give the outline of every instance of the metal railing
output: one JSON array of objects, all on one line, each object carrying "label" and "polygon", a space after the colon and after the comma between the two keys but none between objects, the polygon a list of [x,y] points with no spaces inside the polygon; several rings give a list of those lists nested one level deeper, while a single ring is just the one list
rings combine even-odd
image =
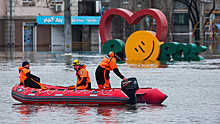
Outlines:
[{"label": "metal railing", "polygon": [[91,46],[90,41],[78,41],[76,42],[72,42],[72,51],[90,51],[91,50]]}]

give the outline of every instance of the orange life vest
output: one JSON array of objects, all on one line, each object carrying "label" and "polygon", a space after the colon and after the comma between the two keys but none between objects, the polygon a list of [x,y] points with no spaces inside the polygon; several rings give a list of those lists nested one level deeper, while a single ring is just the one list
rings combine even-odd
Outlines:
[{"label": "orange life vest", "polygon": [[104,57],[100,63],[99,66],[101,66],[101,67],[106,69],[107,70],[112,70],[116,68],[118,68],[116,62],[117,61],[115,57],[113,52],[110,52],[109,55],[104,56]]},{"label": "orange life vest", "polygon": [[[80,67],[79,71],[76,72],[77,81],[76,88],[77,89],[85,89],[90,85],[91,87],[91,81],[89,76],[89,72],[85,69],[86,67],[86,65],[84,65]],[[83,78],[85,78],[86,76],[86,83],[84,84],[82,84]]]},{"label": "orange life vest", "polygon": [[23,84],[24,86],[24,80],[28,78],[26,75],[28,72],[32,73],[29,71],[30,70],[24,67],[20,66],[18,70],[19,70],[20,76],[19,75],[20,80],[20,84]]}]

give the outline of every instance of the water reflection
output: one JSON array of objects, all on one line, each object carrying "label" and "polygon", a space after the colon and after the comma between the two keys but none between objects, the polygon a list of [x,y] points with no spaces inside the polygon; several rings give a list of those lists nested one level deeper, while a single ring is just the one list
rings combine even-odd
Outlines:
[{"label": "water reflection", "polygon": [[146,105],[140,105],[139,108],[141,110],[147,110],[148,112],[152,112],[164,110],[167,106],[160,104],[162,105],[147,105],[147,108]]},{"label": "water reflection", "polygon": [[134,61],[132,60],[127,60],[126,62],[129,67],[132,68],[165,68],[169,66],[165,63],[167,62],[163,62],[156,60],[153,61],[153,60],[140,61],[136,60]]},{"label": "water reflection", "polygon": [[[39,48],[38,52],[21,52],[22,47],[0,47],[0,62],[3,63],[13,61],[17,61],[21,62],[24,60],[30,61],[32,63],[42,62],[42,61],[46,63],[59,63],[61,62],[66,63],[67,67],[68,66],[72,65],[71,57],[75,59],[79,59],[81,55],[81,57],[87,63],[91,63],[88,61],[85,60],[87,59],[91,60],[91,58],[88,58],[88,55],[92,55],[97,56],[95,55],[100,55],[99,51],[73,51],[71,55],[65,55],[65,52],[63,51],[57,51],[51,52],[53,51],[48,51],[48,48],[46,47],[39,47],[38,50]],[[126,61],[127,65],[128,66],[132,68],[164,68],[168,67],[169,63],[157,61],[152,61],[148,60],[150,61]],[[201,54],[205,59],[220,58],[220,55],[216,54],[205,53],[201,53]],[[104,55],[101,56],[101,57],[102,58]]]},{"label": "water reflection", "polygon": [[12,106],[13,110],[14,111],[21,114],[21,115],[25,117],[26,116],[33,114],[35,114],[39,111],[37,110],[44,108],[41,106],[30,105],[24,104],[15,104]]},{"label": "water reflection", "polygon": [[[95,58],[100,57],[100,58],[104,56],[105,55],[98,56],[96,55],[100,55],[99,51],[80,51],[72,52],[71,54],[67,54],[63,51],[53,52],[49,51],[43,52],[20,52],[16,51],[16,47],[1,47],[0,52],[0,63],[2,63],[14,61],[19,62],[28,61],[31,63],[65,63],[67,66],[68,67],[72,65],[72,62],[73,58],[76,59],[78,59],[84,62],[85,60],[85,64],[91,62],[91,60],[95,60]],[[88,56],[92,56],[90,57],[88,59]]]},{"label": "water reflection", "polygon": [[4,53],[2,54],[0,53],[0,58],[1,58],[0,61],[13,61],[15,57],[15,47],[9,47],[5,48],[1,48],[3,49],[1,50],[0,51],[1,52],[2,51]]},{"label": "water reflection", "polygon": [[91,116],[93,114],[89,113],[91,108],[88,106],[79,106],[81,107],[77,106],[73,106],[75,107],[67,107],[70,109],[74,108],[76,111],[74,114],[76,115],[75,121],[76,120],[80,122],[88,122],[89,120],[88,116]]},{"label": "water reflection", "polygon": [[67,67],[71,67],[72,65],[72,55],[71,54],[69,55],[65,55],[65,59]]},{"label": "water reflection", "polygon": [[[55,116],[59,117],[60,116],[56,115],[58,113],[62,115],[71,116],[71,119],[74,119],[75,122],[90,122],[92,117],[93,118],[99,118],[98,122],[99,121],[105,123],[118,123],[120,122],[116,119],[118,118],[122,118],[120,120],[124,118],[127,118],[126,114],[140,114],[144,112],[154,112],[162,110],[166,107],[162,105],[154,105],[140,104],[134,105],[114,106],[109,106],[85,105],[86,106],[78,105],[40,105],[20,104],[13,104],[12,107],[12,111],[18,113],[22,121],[26,120],[30,120],[29,117],[39,116],[50,114],[50,116]],[[58,123],[59,118],[52,118],[55,119]]]}]

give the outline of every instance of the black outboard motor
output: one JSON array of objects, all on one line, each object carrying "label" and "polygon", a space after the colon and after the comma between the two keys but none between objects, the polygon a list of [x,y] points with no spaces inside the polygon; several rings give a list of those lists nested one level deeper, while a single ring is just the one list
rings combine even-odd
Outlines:
[{"label": "black outboard motor", "polygon": [[130,99],[128,103],[129,104],[136,104],[137,102],[136,92],[139,88],[137,80],[135,77],[131,77],[133,78],[128,78],[128,82],[123,82],[122,80],[121,85],[121,89]]}]

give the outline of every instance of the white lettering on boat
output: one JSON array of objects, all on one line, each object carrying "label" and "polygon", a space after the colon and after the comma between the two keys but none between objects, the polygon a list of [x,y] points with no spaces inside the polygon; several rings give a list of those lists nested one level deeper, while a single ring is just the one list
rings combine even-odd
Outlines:
[{"label": "white lettering on boat", "polygon": [[35,94],[27,94],[30,96],[35,96]]},{"label": "white lettering on boat", "polygon": [[55,96],[63,96],[63,94],[55,94]]},{"label": "white lettering on boat", "polygon": [[90,96],[97,96],[97,94],[90,94]]}]

